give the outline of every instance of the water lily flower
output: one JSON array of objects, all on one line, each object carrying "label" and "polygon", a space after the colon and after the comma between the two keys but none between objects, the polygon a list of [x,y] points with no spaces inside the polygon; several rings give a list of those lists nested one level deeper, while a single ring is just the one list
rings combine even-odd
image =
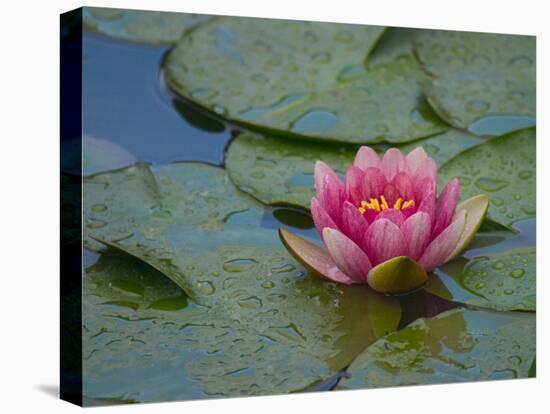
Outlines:
[{"label": "water lily flower", "polygon": [[279,230],[280,237],[291,254],[309,268],[324,277],[343,284],[366,283],[376,291],[391,294],[403,293],[419,287],[427,281],[428,273],[456,256],[464,249],[478,229],[487,211],[488,199],[486,195],[478,195],[459,204],[460,184],[456,178],[448,182],[437,196],[437,166],[434,160],[428,156],[422,147],[418,147],[405,156],[399,149],[393,148],[386,151],[382,158],[371,148],[364,146],[358,150],[352,166],[348,168],[344,183],[328,165],[321,161],[316,162],[314,175],[316,195],[311,201],[311,211],[315,225],[325,245],[326,250],[284,229]]}]

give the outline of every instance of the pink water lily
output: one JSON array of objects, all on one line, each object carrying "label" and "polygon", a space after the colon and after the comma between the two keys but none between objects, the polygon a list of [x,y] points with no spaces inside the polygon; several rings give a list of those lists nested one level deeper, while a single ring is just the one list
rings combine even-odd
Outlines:
[{"label": "pink water lily", "polygon": [[328,165],[318,160],[315,166],[315,184],[316,196],[311,201],[311,211],[315,225],[326,247],[327,251],[283,229],[279,230],[281,238],[288,249],[296,258],[319,274],[334,281],[345,284],[366,283],[375,290],[386,293],[400,293],[414,289],[426,282],[427,273],[458,255],[467,245],[479,227],[487,211],[488,201],[486,195],[478,195],[459,204],[460,186],[458,179],[453,179],[446,184],[441,193],[437,195],[437,166],[434,160],[428,156],[422,147],[418,147],[405,156],[399,149],[393,148],[386,151],[382,158],[371,148],[364,146],[358,150],[352,166],[348,168],[344,183]]}]

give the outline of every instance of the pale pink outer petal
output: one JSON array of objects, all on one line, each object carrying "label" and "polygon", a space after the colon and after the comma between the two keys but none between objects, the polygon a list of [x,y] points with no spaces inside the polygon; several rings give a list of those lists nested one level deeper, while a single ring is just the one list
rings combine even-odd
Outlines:
[{"label": "pale pink outer petal", "polygon": [[376,220],[385,219],[389,220],[393,223],[398,227],[401,227],[405,220],[405,216],[404,215],[400,210],[396,210],[396,209],[391,208],[381,211],[378,215]]},{"label": "pale pink outer petal", "polygon": [[428,214],[430,218],[432,227],[435,221],[435,207],[436,203],[435,190],[432,190],[424,196],[424,198],[417,207],[417,212],[424,212]]},{"label": "pale pink outer petal", "polygon": [[399,149],[395,148],[389,148],[385,153],[380,164],[380,168],[385,175],[387,180],[391,181],[395,175],[401,171],[407,171],[407,164],[406,160],[404,156]]},{"label": "pale pink outer petal", "polygon": [[460,193],[460,185],[458,179],[455,178],[449,181],[437,199],[435,211],[435,223],[432,232],[432,238],[436,237],[439,234],[450,224],[458,204]]},{"label": "pale pink outer petal", "polygon": [[321,236],[322,237],[323,228],[327,227],[331,228],[338,229],[338,227],[334,221],[320,204],[316,198],[312,198],[311,203],[311,212],[314,223],[316,228]]},{"label": "pale pink outer petal", "polygon": [[420,164],[416,170],[413,176],[413,182],[415,189],[415,193],[417,197],[421,187],[427,187],[426,181],[429,183],[428,187],[433,187],[434,191],[435,191],[437,184],[437,165],[433,159],[427,156]]},{"label": "pale pink outer petal", "polygon": [[346,175],[346,181],[345,185],[346,191],[346,197],[350,202],[358,207],[363,199],[363,185],[364,177],[365,173],[361,169],[356,166],[352,166],[347,169]]},{"label": "pale pink outer petal", "polygon": [[340,270],[329,254],[314,244],[280,227],[279,235],[283,243],[291,255],[305,266],[311,269],[322,276],[339,283],[350,284],[355,282]]},{"label": "pale pink outer petal", "polygon": [[363,170],[369,167],[378,167],[380,163],[380,158],[376,152],[371,148],[367,146],[361,146],[356,155],[354,160],[353,165]]},{"label": "pale pink outer petal", "polygon": [[404,236],[407,248],[407,256],[417,261],[424,251],[430,240],[431,228],[431,218],[426,212],[417,212],[406,219],[400,228]]},{"label": "pale pink outer petal", "polygon": [[383,172],[378,168],[370,167],[365,170],[364,174],[363,183],[363,198],[366,202],[370,198],[378,198],[383,192],[387,184],[387,181]]},{"label": "pale pink outer petal", "polygon": [[421,203],[427,196],[431,194],[435,194],[436,190],[436,183],[430,178],[425,178],[415,182],[414,186],[415,188],[415,203]]},{"label": "pale pink outer petal", "polygon": [[358,283],[366,283],[368,273],[372,266],[368,256],[359,246],[346,236],[339,231],[334,229],[326,228],[323,231],[324,240],[330,255],[340,270]]},{"label": "pale pink outer petal", "polygon": [[392,181],[392,184],[396,189],[399,194],[405,201],[410,200],[415,200],[415,194],[413,182],[411,175],[406,172],[401,172],[396,174]]},{"label": "pale pink outer petal", "polygon": [[319,202],[336,224],[339,224],[341,213],[341,206],[345,197],[345,190],[343,185],[336,176],[336,179],[332,175],[328,174],[324,177],[320,192],[316,192]]},{"label": "pale pink outer petal", "polygon": [[376,219],[369,227],[365,235],[365,248],[373,266],[397,256],[403,256],[406,252],[406,246],[404,237],[398,226],[391,221],[386,219]]},{"label": "pale pink outer petal", "polygon": [[414,175],[417,169],[421,164],[428,156],[423,147],[417,147],[406,156],[407,165],[409,173]]},{"label": "pale pink outer petal", "polygon": [[332,168],[322,161],[318,160],[315,164],[314,171],[314,184],[316,192],[319,193],[325,180],[325,176],[332,176],[336,181],[340,181],[337,175]]},{"label": "pale pink outer petal", "polygon": [[464,230],[466,219],[466,212],[463,210],[458,213],[453,222],[434,239],[433,239],[424,252],[418,262],[427,272],[431,272],[439,265],[443,264],[457,245]]},{"label": "pale pink outer petal", "polygon": [[341,230],[359,246],[363,246],[364,236],[367,229],[368,229],[369,223],[365,217],[359,212],[358,208],[346,200],[343,205],[341,224]]}]

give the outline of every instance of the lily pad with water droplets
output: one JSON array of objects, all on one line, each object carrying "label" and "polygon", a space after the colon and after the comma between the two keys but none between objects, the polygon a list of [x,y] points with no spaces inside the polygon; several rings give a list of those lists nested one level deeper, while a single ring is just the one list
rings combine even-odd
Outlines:
[{"label": "lily pad with water droplets", "polygon": [[205,25],[183,37],[167,58],[164,66],[167,83],[176,92],[232,121],[251,127],[299,137],[352,143],[407,142],[444,131],[448,128],[423,103],[419,81],[425,77],[416,62],[400,61],[365,70],[364,61],[383,31],[382,27],[325,23],[238,18],[222,18]]},{"label": "lily pad with water droplets", "polygon": [[142,43],[161,44],[171,44],[177,42],[184,32],[213,18],[210,16],[195,14],[151,11],[143,10],[128,10],[109,8],[83,7],[83,21],[86,27],[105,35],[115,38]]},{"label": "lily pad with water droplets", "polygon": [[[85,235],[91,234],[107,240],[119,241],[131,238],[135,232],[140,231],[152,237],[165,231],[172,225],[192,225],[200,229],[212,231],[222,229],[226,224],[241,220],[251,223],[258,223],[263,213],[263,207],[246,195],[238,191],[228,178],[226,173],[223,169],[200,163],[190,162],[180,162],[153,168],[146,164],[140,163],[123,169],[101,173],[84,178],[84,197]],[[86,236],[85,246],[96,250],[102,247]]]},{"label": "lily pad with water droplets", "polygon": [[274,339],[245,328],[230,318],[219,308],[210,309],[188,301],[181,289],[162,274],[141,262],[124,256],[108,254],[101,257],[97,263],[86,270],[84,283],[83,318],[83,394],[88,405],[106,404],[116,400],[143,402],[289,392],[301,388],[329,374],[326,363],[315,356],[300,349],[294,349]]},{"label": "lily pad with water droplets", "polygon": [[[133,256],[155,268],[182,288],[197,305],[203,306],[222,318],[221,326],[243,331],[245,335],[260,336],[257,348],[263,345],[268,353],[274,346],[275,357],[288,354],[290,367],[269,375],[279,375],[272,382],[253,385],[249,382],[238,382],[244,389],[227,388],[226,380],[219,375],[220,364],[225,363],[222,354],[206,358],[200,367],[207,393],[224,395],[255,394],[296,391],[326,379],[348,364],[366,345],[396,328],[400,317],[400,307],[397,301],[376,294],[365,286],[352,288],[320,280],[310,274],[290,257],[278,239],[276,231],[259,227],[259,203],[234,188],[222,169],[196,163],[180,163],[154,168],[154,174],[141,164],[141,174],[131,169],[99,174],[85,184],[94,203],[105,203],[117,213],[104,217],[106,226],[90,230],[90,234],[103,243]],[[125,238],[118,237],[115,229],[129,222],[135,224]],[[127,217],[124,213],[125,188],[133,192]],[[243,370],[242,374],[250,381],[258,374]],[[300,373],[289,381],[282,381],[288,376],[294,375],[294,368]],[[132,290],[139,295],[145,290],[133,286]],[[301,354],[304,358],[304,366],[295,361]],[[244,211],[245,218],[234,215],[235,211]],[[200,332],[209,340],[215,342],[209,334]],[[270,366],[279,365],[275,360],[269,359]],[[137,211],[131,208],[133,204],[141,206]],[[211,194],[218,198],[208,201]],[[151,200],[157,201],[151,210]],[[151,176],[157,186],[151,185]],[[140,177],[146,182],[139,185]],[[137,202],[141,194],[143,203]]]},{"label": "lily pad with water droplets", "polygon": [[[322,160],[332,167],[342,178],[347,168],[352,164],[357,150],[356,146],[348,146],[325,143],[313,143],[279,139],[274,137],[257,135],[246,133],[234,138],[227,151],[225,161],[227,170],[231,179],[241,190],[250,194],[265,204],[287,204],[296,205],[309,209],[311,199],[314,195],[313,186],[313,173],[315,161]],[[455,130],[449,130],[448,132],[398,147],[407,154],[418,146],[423,146],[430,155],[441,165],[461,152],[484,141],[478,137]],[[378,145],[374,147],[380,153],[391,146],[387,145]]]},{"label": "lily pad with water droplets", "polygon": [[535,72],[536,62],[535,37],[527,36],[447,31],[428,31],[419,35],[415,40],[417,54],[427,72],[435,76],[426,84],[425,93],[434,110],[444,119],[452,125],[462,129],[467,129],[479,135],[498,135],[535,125],[536,110],[535,93]]},{"label": "lily pad with water droplets", "polygon": [[367,348],[361,355],[357,357],[347,370],[348,376],[341,379],[337,389],[359,389],[369,387],[384,387],[406,385],[418,385],[520,378],[528,377],[530,367],[535,355],[535,318],[531,315],[511,314],[455,309],[428,319],[419,319],[403,329],[386,336]]},{"label": "lily pad with water droplets", "polygon": [[485,143],[465,151],[445,164],[439,171],[439,182],[440,188],[455,176],[459,178],[461,186],[461,199],[464,200],[479,194],[486,194],[489,198],[489,203],[488,217],[501,224],[508,226],[517,220],[534,217],[536,213],[535,192],[536,133],[534,129],[527,129],[492,139]]},{"label": "lily pad with water droplets", "polygon": [[442,267],[429,281],[425,288],[429,292],[446,299],[486,308],[490,308],[501,311],[536,311],[536,251],[535,247],[529,247],[475,257],[469,261],[458,260]]}]

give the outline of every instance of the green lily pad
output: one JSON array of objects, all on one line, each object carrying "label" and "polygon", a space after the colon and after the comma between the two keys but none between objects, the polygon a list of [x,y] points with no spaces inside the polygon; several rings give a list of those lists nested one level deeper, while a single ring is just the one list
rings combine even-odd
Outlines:
[{"label": "green lily pad", "polygon": [[[139,261],[111,254],[102,257],[97,264],[86,270],[83,312],[83,392],[89,405],[109,404],[114,400],[140,402],[185,399],[209,398],[294,391],[329,374],[326,364],[311,354],[290,347],[276,340],[242,327],[239,323],[230,319],[219,309],[210,309],[190,302],[187,306],[181,306],[187,302],[180,288],[160,273]],[[173,305],[158,309],[159,300]]]},{"label": "green lily pad", "polygon": [[434,110],[444,119],[456,128],[469,129],[473,132],[484,135],[501,135],[508,132],[535,125],[536,110],[535,93],[535,73],[536,61],[535,38],[531,36],[445,31],[429,31],[418,36],[415,40],[417,54],[427,72],[435,76],[426,84],[425,93]]},{"label": "green lily pad", "polygon": [[142,43],[159,44],[172,44],[177,42],[181,37],[183,33],[211,19],[211,16],[195,14],[164,12],[141,10],[129,10],[110,8],[83,7],[83,22],[87,28],[111,37],[126,40]]},{"label": "green lily pad", "polygon": [[371,68],[381,65],[385,65],[396,62],[419,64],[414,51],[414,43],[416,38],[423,32],[428,32],[430,30],[409,28],[391,27],[384,32],[376,46],[370,54],[366,65]]},{"label": "green lily pad", "polygon": [[299,137],[352,143],[407,142],[444,131],[448,128],[424,105],[419,80],[425,77],[418,64],[400,61],[366,70],[363,63],[383,31],[382,27],[325,23],[238,18],[221,18],[198,28],[184,37],[167,57],[164,68],[168,85],[176,92],[234,122],[256,128]]},{"label": "green lily pad", "polygon": [[[297,205],[309,209],[310,201],[314,195],[313,184],[314,165],[316,160],[323,160],[343,177],[347,168],[352,164],[358,147],[324,143],[304,142],[280,139],[273,137],[244,133],[233,139],[226,153],[225,164],[231,180],[243,191],[250,194],[265,204],[284,204]],[[449,130],[448,132],[398,147],[406,153],[422,145],[440,166],[462,151],[485,141],[478,137],[455,130]],[[391,146],[378,145],[374,148],[380,153]]]},{"label": "green lily pad", "polygon": [[509,250],[502,253],[492,254],[476,257],[469,261],[464,259],[449,263],[441,268],[429,281],[425,288],[429,292],[445,299],[456,301],[471,305],[503,311],[515,310],[520,311],[536,311],[536,251],[534,247]]},{"label": "green lily pad", "polygon": [[226,224],[242,220],[256,223],[260,221],[263,213],[263,207],[238,191],[228,178],[223,169],[195,162],[181,162],[158,167],[153,170],[149,165],[141,163],[122,169],[98,174],[84,178],[85,246],[95,250],[101,249],[101,246],[89,238],[89,234],[111,241],[121,241],[132,237],[135,232],[140,231],[149,236],[162,233],[171,225],[193,225],[200,229],[212,231],[222,229]]},{"label": "green lily pad", "polygon": [[489,197],[490,203],[488,213],[489,218],[501,224],[508,226],[515,221],[522,219],[535,217],[535,190],[536,134],[534,129],[527,129],[496,138],[468,150],[446,163],[439,171],[439,188],[455,176],[460,180],[461,188],[461,199],[464,200],[479,194],[485,194]]},{"label": "green lily pad", "polygon": [[[374,293],[366,287],[348,287],[321,280],[310,274],[290,257],[278,239],[276,230],[258,228],[259,203],[234,189],[223,169],[197,163],[178,163],[153,169],[154,174],[141,164],[143,184],[138,185],[139,175],[129,169],[100,174],[85,182],[94,203],[110,201],[110,206],[118,208],[117,213],[105,218],[106,225],[90,232],[91,236],[112,247],[136,257],[155,268],[182,288],[194,302],[221,320],[221,324],[261,338],[261,344],[269,350],[273,341],[276,354],[284,354],[292,368],[282,369],[277,382],[260,384],[253,381],[257,374],[246,370],[247,383],[239,382],[239,393],[228,387],[223,376],[219,375],[220,355],[207,359],[201,366],[202,377],[208,394],[230,395],[275,393],[300,390],[329,377],[348,364],[366,345],[396,328],[400,317],[399,302]],[[132,205],[141,205],[140,210],[130,210],[126,217],[122,208],[126,188],[150,188],[151,176],[158,183],[155,191],[141,191],[143,203],[136,201],[140,191],[133,191]],[[117,237],[115,229],[129,220],[133,223],[132,232],[123,238]],[[125,288],[135,297],[147,291],[133,285]],[[301,373],[291,381],[283,381],[285,376],[294,375],[294,368]],[[152,197],[158,203],[146,211]],[[208,341],[216,343],[211,336],[201,333]],[[304,355],[303,366],[294,360]],[[270,366],[278,366],[277,360],[269,359]],[[234,211],[243,213],[245,218],[235,216]],[[209,202],[209,195],[219,197]]]},{"label": "green lily pad", "polygon": [[370,387],[382,387],[421,384],[439,384],[443,383],[520,378],[528,377],[529,370],[535,354],[535,318],[530,315],[495,313],[458,309],[454,309],[429,319],[419,319],[408,326],[381,339],[366,349],[348,368],[348,377],[341,378],[338,389],[356,389]]}]

